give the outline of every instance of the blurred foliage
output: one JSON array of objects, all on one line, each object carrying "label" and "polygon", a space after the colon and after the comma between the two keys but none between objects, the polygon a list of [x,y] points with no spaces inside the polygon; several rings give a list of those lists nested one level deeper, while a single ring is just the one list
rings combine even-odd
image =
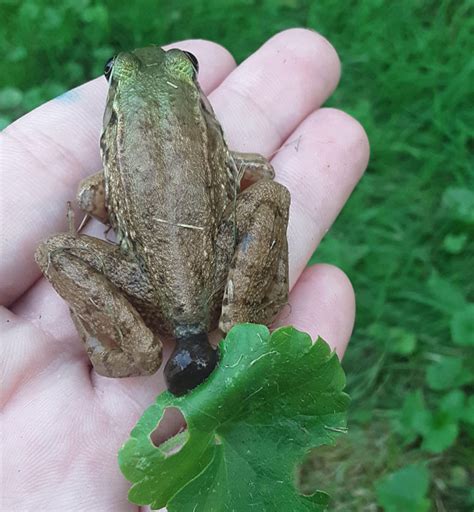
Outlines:
[{"label": "blurred foliage", "polygon": [[[0,124],[4,125],[48,99],[101,73],[104,62],[117,51],[152,43],[161,44],[185,38],[209,38],[227,47],[240,62],[275,32],[294,26],[309,26],[329,38],[339,52],[343,65],[342,83],[328,104],[345,110],[361,121],[370,137],[372,153],[368,171],[333,228],[311,260],[336,263],[349,274],[357,293],[358,311],[356,329],[344,363],[349,377],[348,388],[354,399],[350,435],[334,448],[316,451],[302,470],[302,487],[308,490],[316,483],[332,493],[332,510],[377,510],[377,504],[388,510],[425,510],[430,509],[441,511],[473,510],[474,412],[473,390],[474,275],[474,89],[474,5],[472,0],[416,0],[345,2],[298,0],[197,0],[165,1],[137,0],[130,4],[116,0],[97,2],[89,0],[0,0],[0,43],[5,52],[0,63]],[[413,480],[421,482],[407,506],[403,489]]]},{"label": "blurred foliage", "polygon": [[379,501],[383,506],[386,512],[427,512],[430,507],[430,503],[425,496],[427,492],[429,484],[429,472],[422,466],[411,465],[381,479],[376,485],[376,490]]}]

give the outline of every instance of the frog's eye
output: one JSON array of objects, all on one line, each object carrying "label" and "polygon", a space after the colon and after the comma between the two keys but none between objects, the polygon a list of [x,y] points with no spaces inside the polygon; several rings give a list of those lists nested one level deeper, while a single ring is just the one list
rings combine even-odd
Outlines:
[{"label": "frog's eye", "polygon": [[106,63],[104,67],[104,75],[108,81],[109,79],[111,74],[115,59],[115,55],[114,57],[111,57]]},{"label": "frog's eye", "polygon": [[184,51],[184,52],[187,56],[191,62],[196,73],[198,73],[199,68],[199,64],[197,58],[191,53],[187,51]]}]

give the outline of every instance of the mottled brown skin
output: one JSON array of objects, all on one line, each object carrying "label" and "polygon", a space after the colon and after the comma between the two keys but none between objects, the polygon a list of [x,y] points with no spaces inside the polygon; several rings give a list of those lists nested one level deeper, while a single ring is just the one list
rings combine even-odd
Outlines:
[{"label": "mottled brown skin", "polygon": [[207,333],[218,326],[226,333],[237,322],[269,323],[288,298],[288,254],[286,234],[290,198],[287,189],[272,180],[274,173],[270,164],[260,155],[229,152],[224,140],[222,130],[197,81],[197,63],[191,54],[175,49],[166,52],[157,46],[120,54],[114,59],[101,141],[104,170],[81,182],[77,200],[84,211],[112,227],[118,236],[116,245],[87,236],[71,233],[54,235],[40,245],[35,256],[44,274],[70,306],[71,314],[97,373],[112,377],[153,374],[161,364],[161,344],[158,333],[169,333],[177,340],[177,346],[164,371],[171,391],[180,394],[200,383],[212,370],[217,362],[217,355],[208,342]]}]

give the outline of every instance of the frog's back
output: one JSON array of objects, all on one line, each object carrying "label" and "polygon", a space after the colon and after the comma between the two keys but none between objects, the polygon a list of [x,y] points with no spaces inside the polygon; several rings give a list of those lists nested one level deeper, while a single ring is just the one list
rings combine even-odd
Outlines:
[{"label": "frog's back", "polygon": [[160,87],[150,90],[140,86],[126,100],[126,108],[115,112],[115,123],[108,128],[109,154],[104,157],[109,207],[112,221],[124,249],[131,252],[138,259],[154,286],[156,302],[169,328],[173,329],[188,325],[192,328],[207,330],[219,296],[218,290],[222,285],[222,271],[216,258],[218,233],[222,223],[225,209],[231,204],[236,193],[235,172],[229,168],[228,153],[220,127],[197,86],[191,83],[160,82]]}]

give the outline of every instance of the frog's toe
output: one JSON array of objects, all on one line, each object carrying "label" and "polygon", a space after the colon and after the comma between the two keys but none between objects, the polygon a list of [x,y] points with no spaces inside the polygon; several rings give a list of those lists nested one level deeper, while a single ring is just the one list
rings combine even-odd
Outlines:
[{"label": "frog's toe", "polygon": [[218,361],[218,352],[210,344],[206,334],[201,333],[182,339],[177,340],[176,347],[165,367],[164,374],[169,391],[175,395],[182,395],[202,383],[211,373],[216,366]]}]

